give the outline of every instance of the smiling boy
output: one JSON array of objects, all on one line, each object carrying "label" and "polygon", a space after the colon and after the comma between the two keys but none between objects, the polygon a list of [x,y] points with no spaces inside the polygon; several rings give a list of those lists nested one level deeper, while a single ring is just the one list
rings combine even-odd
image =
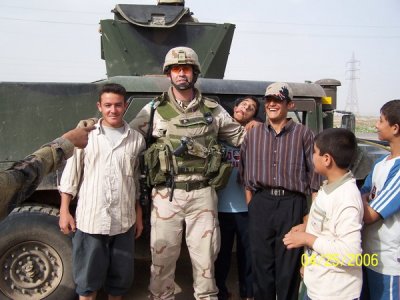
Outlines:
[{"label": "smiling boy", "polygon": [[249,216],[249,228],[254,284],[254,293],[255,299],[288,299],[297,299],[300,280],[299,274],[301,249],[287,250],[282,241],[284,234],[294,226],[300,224],[307,213],[307,205],[306,196],[318,190],[320,184],[318,175],[314,173],[312,161],[313,145],[313,134],[311,130],[287,117],[288,111],[294,107],[293,92],[287,83],[277,82],[268,86],[266,90],[264,107],[268,118],[265,124],[256,127],[247,133],[241,148],[240,167],[240,173],[246,188],[246,200],[248,204]]},{"label": "smiling boy", "polygon": [[[75,232],[73,239],[73,274],[77,292],[80,299],[95,299],[98,290],[104,285],[106,291],[109,295],[109,299],[118,300],[129,290],[133,280],[133,270],[134,238],[140,236],[142,229],[141,209],[136,200],[139,196],[138,183],[138,156],[145,148],[144,137],[132,128],[122,119],[127,106],[125,89],[120,84],[107,84],[102,87],[97,105],[102,117],[96,125],[96,129],[90,132],[88,146],[84,149],[76,149],[72,158],[68,160],[60,182],[61,202],[59,223],[61,231],[65,234]],[[69,211],[69,205],[72,199],[79,195],[75,219]]]},{"label": "smiling boy", "polygon": [[400,240],[399,236],[400,228],[400,111],[400,100],[393,100],[384,104],[380,111],[380,118],[375,125],[378,133],[378,139],[389,142],[390,148],[390,154],[379,158],[375,164],[372,171],[366,179],[361,191],[363,197],[364,209],[364,221],[366,225],[362,235],[364,255],[377,255],[377,263],[368,265],[364,269],[363,299],[399,299],[400,289]]}]

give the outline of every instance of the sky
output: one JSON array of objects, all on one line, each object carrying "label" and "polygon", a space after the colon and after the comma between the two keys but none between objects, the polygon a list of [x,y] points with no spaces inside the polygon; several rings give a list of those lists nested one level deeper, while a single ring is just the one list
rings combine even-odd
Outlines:
[{"label": "sky", "polygon": [[[225,79],[300,82],[331,78],[339,80],[342,84],[338,91],[338,109],[345,109],[348,103],[357,102],[358,114],[365,116],[378,116],[380,107],[387,101],[400,98],[400,0],[337,0],[333,1],[315,0],[256,0],[248,1],[226,0],[186,0],[186,4],[200,22],[234,23],[236,28],[225,74]],[[0,81],[37,82],[90,82],[106,78],[105,62],[100,58],[100,47],[99,20],[113,18],[111,11],[117,3],[132,4],[156,4],[156,0],[126,0],[119,2],[108,0],[0,0]]]}]

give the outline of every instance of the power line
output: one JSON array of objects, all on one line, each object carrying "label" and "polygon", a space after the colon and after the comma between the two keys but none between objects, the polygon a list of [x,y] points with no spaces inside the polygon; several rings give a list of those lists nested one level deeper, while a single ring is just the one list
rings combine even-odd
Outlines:
[{"label": "power line", "polygon": [[[268,31],[241,30],[239,27],[236,31],[247,34],[266,35],[293,36],[297,37],[302,36],[306,37],[327,38],[348,38],[352,39],[356,38],[361,39],[399,39],[400,35],[394,35],[390,36],[388,35],[384,36],[378,35],[356,35],[352,34],[348,35],[335,34],[323,33],[325,34],[307,33],[280,32]],[[2,19],[6,20],[15,21],[31,22],[52,24],[75,25],[89,26],[98,25],[98,23],[87,23],[75,22],[55,21],[31,19],[20,18],[16,18],[4,17],[0,16],[0,20]]]},{"label": "power line", "polygon": [[[372,29],[370,28],[385,29],[399,29],[400,25],[373,25],[367,24],[369,25],[364,25],[352,24],[354,25],[346,24],[335,24],[313,23],[303,23],[287,22],[265,21],[250,21],[238,20],[233,19],[228,21],[237,24],[235,25],[244,23],[245,25],[246,23],[253,24],[262,24],[279,25],[302,26],[321,27],[325,27],[348,28],[367,28]],[[215,22],[217,23],[222,21],[220,20],[210,19],[206,19],[208,23],[209,22]],[[227,22],[227,20],[224,21]]]},{"label": "power line", "polygon": [[76,14],[77,13],[88,14],[92,14],[97,15],[102,14],[105,12],[85,11],[67,10],[52,9],[44,8],[25,7],[16,6],[6,5],[0,5],[0,7],[9,8],[15,8],[19,10],[21,9],[28,10],[44,11],[53,12],[72,13]]},{"label": "power line", "polygon": [[55,21],[41,20],[27,19],[21,18],[17,18],[1,17],[0,15],[0,19],[15,21],[33,22],[44,23],[59,24],[78,25],[89,26],[98,25],[98,23],[87,23],[71,22]]},{"label": "power line", "polygon": [[369,35],[339,34],[333,34],[325,33],[321,34],[315,33],[299,33],[287,32],[261,31],[245,30],[237,29],[237,32],[246,33],[246,34],[265,35],[291,36],[297,36],[324,38],[350,38],[352,39],[357,38],[376,39],[399,39],[400,35],[394,35],[390,36],[388,35],[384,36],[378,35]]}]

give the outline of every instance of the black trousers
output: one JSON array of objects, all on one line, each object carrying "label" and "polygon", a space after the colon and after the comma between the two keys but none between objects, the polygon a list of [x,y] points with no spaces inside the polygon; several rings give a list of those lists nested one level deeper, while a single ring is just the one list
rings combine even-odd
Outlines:
[{"label": "black trousers", "polygon": [[218,215],[220,227],[221,239],[221,245],[219,254],[215,264],[215,274],[216,284],[219,290],[218,297],[219,300],[224,300],[228,299],[228,291],[226,285],[226,280],[228,276],[231,264],[232,250],[235,237],[236,235],[236,253],[238,270],[239,288],[240,298],[253,298],[253,284],[251,266],[251,261],[248,228],[248,212],[241,212],[239,213],[219,213]]},{"label": "black trousers", "polygon": [[300,268],[300,260],[303,248],[287,250],[282,240],[285,234],[294,226],[302,223],[303,217],[307,212],[307,204],[306,197],[299,193],[293,193],[283,196],[271,196],[268,190],[262,190],[255,193],[249,205],[249,231],[251,250],[255,300],[284,300],[297,299],[299,290],[300,278],[299,272]]}]

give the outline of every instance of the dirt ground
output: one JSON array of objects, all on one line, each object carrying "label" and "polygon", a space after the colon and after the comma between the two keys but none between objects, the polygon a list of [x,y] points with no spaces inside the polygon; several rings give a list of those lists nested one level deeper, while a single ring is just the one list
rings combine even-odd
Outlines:
[{"label": "dirt ground", "polygon": [[[188,252],[186,246],[182,248],[181,255],[177,263],[175,283],[175,300],[190,300],[195,299],[193,295],[192,278],[192,269]],[[135,259],[135,278],[134,283],[127,296],[125,296],[124,300],[148,300],[148,294],[147,287],[149,283],[150,273],[150,267],[151,261],[147,258],[143,259]],[[227,283],[228,289],[232,292],[233,296],[232,300],[240,300],[238,293],[238,285],[236,273],[237,271],[235,257],[233,257],[230,273]],[[100,300],[107,300],[107,295],[103,292],[96,298]]]}]

